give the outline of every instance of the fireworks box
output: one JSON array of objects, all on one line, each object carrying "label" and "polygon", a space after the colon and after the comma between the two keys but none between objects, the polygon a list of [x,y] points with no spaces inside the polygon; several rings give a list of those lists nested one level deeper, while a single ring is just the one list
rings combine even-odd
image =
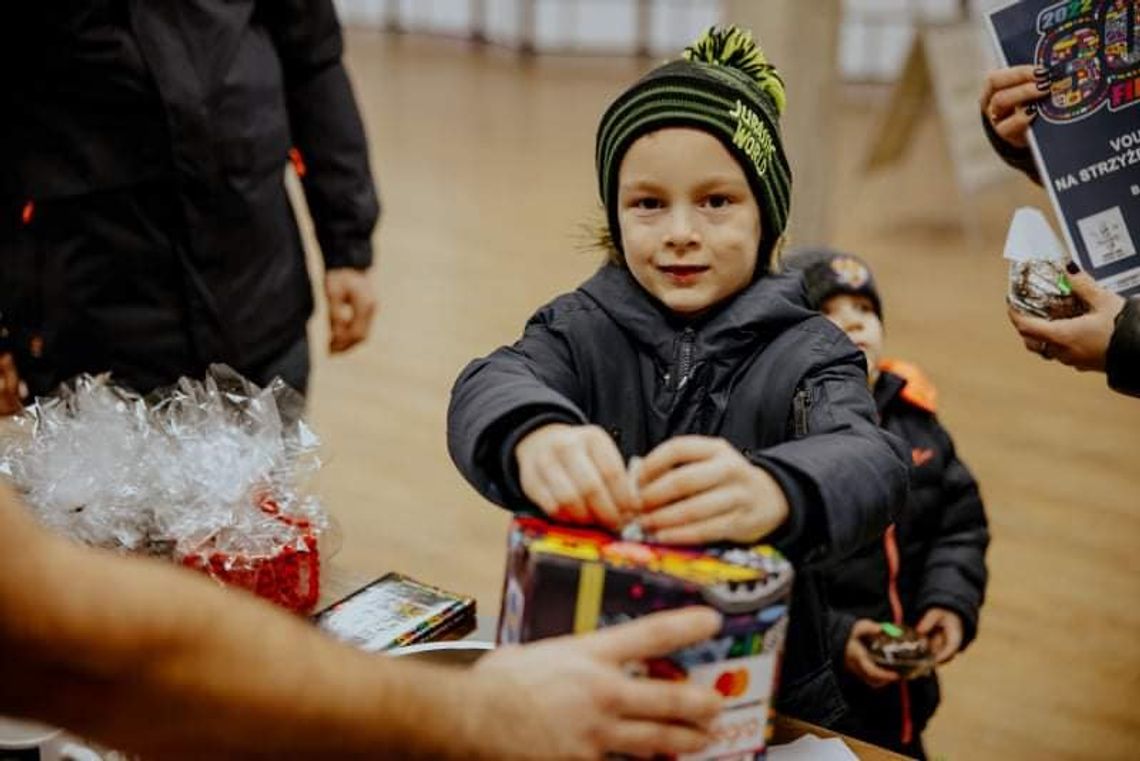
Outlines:
[{"label": "fireworks box", "polygon": [[515,518],[509,534],[507,570],[498,635],[499,644],[527,642],[564,634],[585,632],[637,618],[652,612],[700,604],[713,607],[725,615],[722,630],[712,639],[642,664],[640,670],[648,677],[681,680],[713,686],[725,697],[725,706],[714,726],[715,742],[701,753],[682,756],[678,761],[765,759],[770,713],[787,625],[793,574],[792,566],[771,547],[690,550],[626,541],[601,531],[558,526],[532,517]]}]

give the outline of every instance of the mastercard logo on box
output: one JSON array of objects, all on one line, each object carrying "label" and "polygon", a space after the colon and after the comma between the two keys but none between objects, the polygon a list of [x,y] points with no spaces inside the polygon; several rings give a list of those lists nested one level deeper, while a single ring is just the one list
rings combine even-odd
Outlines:
[{"label": "mastercard logo on box", "polygon": [[736,669],[731,671],[727,671],[718,676],[714,683],[714,687],[718,693],[727,698],[732,698],[739,697],[745,694],[749,685],[749,673],[747,669]]}]

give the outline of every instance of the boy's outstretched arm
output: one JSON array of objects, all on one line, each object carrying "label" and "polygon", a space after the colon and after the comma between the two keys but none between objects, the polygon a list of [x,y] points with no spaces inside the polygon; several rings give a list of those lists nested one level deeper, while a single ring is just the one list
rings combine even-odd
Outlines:
[{"label": "boy's outstretched arm", "polygon": [[512,346],[499,348],[488,356],[471,362],[462,372],[453,387],[448,412],[448,448],[453,461],[466,479],[491,501],[515,510],[533,509],[531,502],[523,495],[514,458],[515,447],[527,434],[547,424],[585,425],[588,421],[576,401],[581,396],[569,344],[548,322],[549,310],[544,308],[531,318],[521,338]]},{"label": "boy's outstretched arm", "polygon": [[976,635],[980,608],[983,602],[988,575],[985,557],[990,538],[985,510],[977,484],[970,472],[958,458],[948,435],[943,431],[948,458],[942,477],[940,522],[927,556],[917,598],[917,610],[921,613],[931,608],[945,608],[957,614],[962,622],[963,637],[960,649],[964,649]]},{"label": "boy's outstretched arm", "polygon": [[361,653],[326,637],[301,620],[241,592],[223,591],[205,577],[158,562],[120,556],[72,544],[39,528],[6,488],[0,490],[0,713],[33,718],[66,727],[109,746],[158,758],[209,757],[323,758],[345,756],[385,759],[506,759],[601,758],[608,750],[646,756],[696,751],[708,741],[707,728],[721,703],[713,690],[633,678],[622,670],[623,662],[661,655],[712,636],[721,623],[713,611],[693,609],[652,616],[594,634],[501,650],[471,672],[434,668]]},{"label": "boy's outstretched arm", "polygon": [[908,454],[902,441],[878,427],[876,408],[866,382],[866,372],[862,353],[839,332],[824,359],[803,377],[801,384],[807,403],[801,413],[806,435],[749,455],[753,462],[773,475],[783,488],[789,504],[788,521],[770,540],[790,557],[809,562],[838,560],[881,536],[905,501],[908,487]]}]

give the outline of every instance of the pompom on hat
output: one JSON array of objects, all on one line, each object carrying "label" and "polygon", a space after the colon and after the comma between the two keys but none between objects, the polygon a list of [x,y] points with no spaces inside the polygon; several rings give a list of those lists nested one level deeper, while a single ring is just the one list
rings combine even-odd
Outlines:
[{"label": "pompom on hat", "polygon": [[782,79],[747,30],[731,26],[710,28],[682,52],[682,57],[652,70],[623,93],[610,105],[600,121],[596,141],[596,162],[600,195],[606,211],[610,238],[616,251],[622,252],[617,202],[619,170],[625,153],[640,136],[669,127],[691,127],[716,136],[742,168],[761,211],[762,229],[757,273],[767,271],[773,250],[786,228],[790,208],[791,170],[780,139],[779,118],[787,103]]}]

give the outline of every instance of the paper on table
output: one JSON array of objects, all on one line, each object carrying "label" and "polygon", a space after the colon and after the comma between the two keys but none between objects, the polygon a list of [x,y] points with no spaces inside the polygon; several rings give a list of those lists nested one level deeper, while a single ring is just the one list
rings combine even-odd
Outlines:
[{"label": "paper on table", "polygon": [[1032,207],[1021,207],[1016,210],[1010,224],[1004,250],[1004,258],[1017,262],[1042,260],[1065,261],[1068,257],[1045,216],[1039,209]]},{"label": "paper on table", "polygon": [[858,758],[840,738],[829,738],[825,739],[809,734],[799,737],[794,741],[785,745],[771,746],[767,749],[767,755],[768,761],[858,761]]}]

